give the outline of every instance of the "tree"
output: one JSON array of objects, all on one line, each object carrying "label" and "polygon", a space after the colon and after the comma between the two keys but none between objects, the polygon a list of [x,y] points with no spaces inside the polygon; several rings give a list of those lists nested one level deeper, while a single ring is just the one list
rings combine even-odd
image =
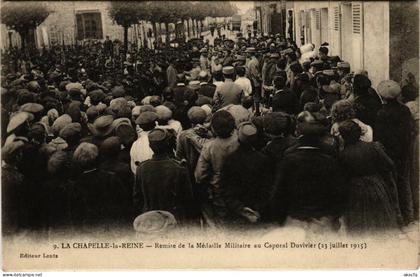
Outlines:
[{"label": "tree", "polygon": [[22,48],[25,49],[27,44],[31,45],[35,44],[34,36],[30,37],[30,33],[35,31],[38,26],[49,16],[50,12],[45,6],[39,3],[31,2],[8,2],[2,7],[1,12],[1,22],[11,29],[15,30],[20,35],[22,42]]},{"label": "tree", "polygon": [[128,47],[128,28],[137,23],[142,19],[146,18],[146,2],[140,2],[134,1],[130,2],[120,1],[112,1],[111,6],[109,11],[109,15],[116,23],[124,28],[124,53],[127,53]]}]

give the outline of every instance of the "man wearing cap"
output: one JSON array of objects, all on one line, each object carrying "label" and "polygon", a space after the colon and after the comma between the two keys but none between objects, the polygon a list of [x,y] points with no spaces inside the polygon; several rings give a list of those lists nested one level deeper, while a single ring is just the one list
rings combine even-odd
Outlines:
[{"label": "man wearing cap", "polygon": [[271,200],[274,194],[273,180],[267,157],[254,149],[253,145],[257,139],[257,129],[251,122],[242,122],[238,128],[238,135],[239,147],[227,157],[222,169],[221,184],[224,200],[228,209],[228,213],[227,220],[239,223],[244,222],[255,223],[261,220],[261,216],[264,216],[264,212]]},{"label": "man wearing cap", "polygon": [[141,113],[138,117],[135,122],[139,127],[138,139],[133,143],[130,152],[131,161],[130,163],[132,174],[136,174],[138,164],[142,162],[151,158],[153,154],[153,152],[149,145],[148,137],[148,133],[155,128],[158,117],[155,112],[146,111],[146,112]]},{"label": "man wearing cap", "polygon": [[307,112],[302,112],[297,119],[297,129],[300,136],[298,144],[287,150],[281,163],[277,165],[275,181],[276,193],[273,204],[276,217],[278,221],[283,221],[287,214],[286,225],[290,222],[303,222],[308,225],[317,224],[325,231],[330,231],[335,230],[338,225],[338,218],[343,214],[345,206],[345,181],[343,171],[335,157],[326,153],[320,145],[321,138],[325,131],[324,122],[320,122],[326,118]]},{"label": "man wearing cap", "polygon": [[234,67],[230,66],[223,67],[223,73],[225,80],[224,82],[216,92],[213,99],[216,107],[221,108],[230,104],[240,104],[244,95],[242,88],[237,84],[233,82],[235,72]]},{"label": "man wearing cap", "polygon": [[377,114],[374,131],[374,141],[378,141],[385,147],[385,151],[394,162],[396,171],[396,181],[397,185],[399,202],[404,224],[408,224],[413,221],[414,217],[413,197],[409,183],[410,163],[409,161],[412,141],[412,135],[414,124],[409,108],[398,101],[401,91],[400,85],[396,82],[392,80],[386,80],[379,83],[377,89],[379,94],[385,103]]},{"label": "man wearing cap", "polygon": [[133,196],[133,200],[136,212],[139,213],[155,210],[161,210],[169,212],[173,214],[178,222],[184,222],[192,217],[193,212],[192,205],[193,197],[192,188],[187,169],[168,157],[170,156],[171,148],[169,141],[170,135],[167,130],[157,128],[149,132],[148,139],[151,148],[154,154],[152,158],[146,161],[141,162],[137,170]]},{"label": "man wearing cap", "polygon": [[337,72],[339,76],[341,86],[340,91],[341,94],[343,98],[347,97],[351,94],[352,86],[351,82],[353,77],[350,71],[350,64],[347,62],[338,62],[337,65]]},{"label": "man wearing cap", "polygon": [[256,57],[256,52],[255,48],[251,47],[246,49],[247,56],[248,60],[246,64],[246,73],[253,86],[255,92],[258,94],[260,93],[259,91],[261,79],[261,77],[259,69],[260,67],[258,59]]}]

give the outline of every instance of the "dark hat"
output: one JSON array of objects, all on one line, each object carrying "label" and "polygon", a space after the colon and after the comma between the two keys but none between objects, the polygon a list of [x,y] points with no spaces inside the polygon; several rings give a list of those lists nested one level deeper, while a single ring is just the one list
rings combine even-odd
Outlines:
[{"label": "dark hat", "polygon": [[317,68],[322,68],[324,63],[322,62],[324,61],[318,60],[314,60],[310,65]]},{"label": "dark hat", "polygon": [[266,114],[263,118],[263,126],[265,133],[276,136],[280,135],[286,130],[288,123],[290,120],[288,115],[284,113],[280,112],[274,112]]},{"label": "dark hat", "polygon": [[91,121],[95,119],[97,118],[95,117],[98,117],[100,113],[99,109],[95,106],[93,106],[89,107],[86,111],[86,116],[87,116],[89,121]]},{"label": "dark hat", "polygon": [[139,110],[140,114],[147,111],[152,112],[156,112],[155,106],[154,108],[152,105],[142,105]]},{"label": "dark hat", "polygon": [[136,125],[137,124],[141,125],[154,123],[158,118],[157,114],[155,112],[145,111],[147,112],[143,112],[137,117],[136,121]]},{"label": "dark hat", "polygon": [[113,136],[104,140],[100,146],[99,149],[100,154],[105,156],[112,157],[118,155],[121,149],[121,143],[119,137],[115,136]]},{"label": "dark hat", "polygon": [[222,73],[226,75],[229,75],[234,74],[235,70],[234,71],[234,67],[230,66],[226,66],[222,68]]},{"label": "dark hat", "polygon": [[187,116],[192,124],[200,124],[204,122],[206,120],[207,116],[207,115],[204,109],[200,107],[194,106],[188,110]]},{"label": "dark hat", "polygon": [[112,126],[113,124],[113,129],[115,129],[119,127],[119,126],[124,124],[129,125],[131,126],[131,122],[129,118],[121,117],[123,118],[118,118],[113,121]]},{"label": "dark hat", "polygon": [[107,136],[107,135],[111,133],[113,129],[113,125],[112,124],[114,120],[113,116],[111,115],[103,115],[105,116],[101,116],[95,120],[93,124],[88,124],[88,127],[94,136],[101,137]]},{"label": "dark hat", "polygon": [[156,143],[165,141],[168,136],[168,134],[167,130],[158,128],[155,128],[149,132],[148,137],[150,143]]},{"label": "dark hat", "polygon": [[15,114],[10,118],[6,131],[9,133],[13,132],[13,131],[26,122],[31,120],[33,119],[33,115],[27,112],[20,111]]},{"label": "dark hat", "polygon": [[94,104],[101,102],[106,96],[106,95],[101,89],[98,89],[91,91],[88,95],[93,103],[96,103]]},{"label": "dark hat", "polygon": [[177,222],[174,216],[170,212],[158,210],[153,210],[155,211],[150,211],[142,214],[136,217],[133,223],[133,226],[136,232],[140,234],[149,235],[153,234],[156,235],[161,235],[166,233],[171,230],[176,226]]},{"label": "dark hat", "polygon": [[67,125],[59,132],[59,136],[64,139],[66,140],[69,138],[71,138],[81,134],[81,132],[82,128],[80,123],[71,123]]},{"label": "dark hat", "polygon": [[112,89],[111,93],[114,98],[124,97],[125,95],[125,90],[123,86],[117,86]]},{"label": "dark hat", "polygon": [[41,112],[45,109],[44,108],[41,104],[35,103],[27,103],[23,105],[22,105],[19,110],[24,112],[35,113]]},{"label": "dark hat", "polygon": [[363,74],[356,74],[354,77],[353,82],[353,86],[357,88],[367,88],[371,87],[371,82],[367,76]]},{"label": "dark hat", "polygon": [[350,68],[350,64],[347,62],[337,62],[337,68],[348,69]]}]

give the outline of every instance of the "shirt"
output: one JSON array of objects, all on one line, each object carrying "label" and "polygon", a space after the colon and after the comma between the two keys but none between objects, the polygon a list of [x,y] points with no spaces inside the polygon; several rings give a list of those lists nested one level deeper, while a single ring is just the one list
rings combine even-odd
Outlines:
[{"label": "shirt", "polygon": [[245,96],[249,96],[252,92],[252,88],[251,81],[246,77],[238,77],[235,81],[235,83],[239,85],[242,89],[243,91]]},{"label": "shirt", "polygon": [[140,130],[138,139],[134,142],[131,148],[130,152],[131,162],[130,161],[131,170],[135,175],[137,170],[136,162],[142,162],[151,159],[154,153],[150,147],[149,144],[148,135],[149,131],[141,131]]}]

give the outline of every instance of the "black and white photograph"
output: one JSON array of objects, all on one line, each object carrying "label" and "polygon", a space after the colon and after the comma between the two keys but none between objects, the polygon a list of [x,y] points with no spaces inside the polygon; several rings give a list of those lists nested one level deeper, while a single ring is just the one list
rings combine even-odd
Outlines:
[{"label": "black and white photograph", "polygon": [[48,271],[182,269],[254,269],[271,270],[334,269],[389,269],[416,270],[419,263],[419,1],[136,1],[0,1],[1,99],[1,219],[3,272]]}]

